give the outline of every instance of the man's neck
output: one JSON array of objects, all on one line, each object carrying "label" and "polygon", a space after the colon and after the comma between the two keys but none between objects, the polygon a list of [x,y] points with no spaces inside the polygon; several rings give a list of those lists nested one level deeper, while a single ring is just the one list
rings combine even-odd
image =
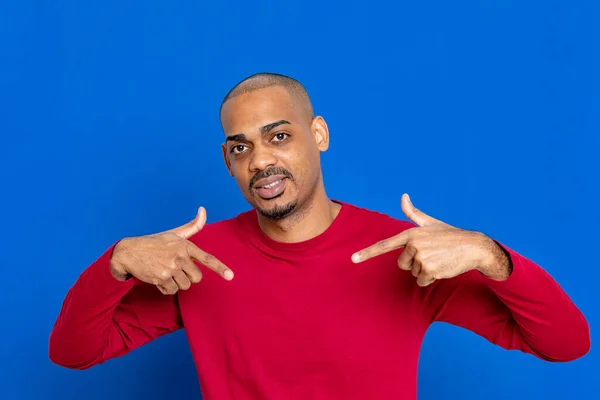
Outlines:
[{"label": "man's neck", "polygon": [[331,224],[341,209],[341,205],[330,200],[324,192],[316,193],[312,200],[311,200],[284,219],[276,221],[268,219],[259,214],[259,224],[263,232],[274,240],[282,242],[291,243],[305,241],[317,236],[325,231]]}]

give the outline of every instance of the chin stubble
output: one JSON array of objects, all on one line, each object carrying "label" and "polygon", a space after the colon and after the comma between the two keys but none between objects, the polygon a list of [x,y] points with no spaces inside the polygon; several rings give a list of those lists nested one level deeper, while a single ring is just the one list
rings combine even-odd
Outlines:
[{"label": "chin stubble", "polygon": [[293,212],[296,207],[298,202],[294,201],[280,206],[276,206],[271,209],[267,209],[257,208],[261,215],[269,219],[274,220],[280,220],[286,217]]}]

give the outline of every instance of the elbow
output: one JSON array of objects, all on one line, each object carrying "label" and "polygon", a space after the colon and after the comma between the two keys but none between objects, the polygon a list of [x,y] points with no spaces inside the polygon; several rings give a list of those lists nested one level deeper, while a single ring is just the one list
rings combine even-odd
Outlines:
[{"label": "elbow", "polygon": [[573,361],[583,357],[584,356],[589,353],[591,346],[591,337],[590,328],[588,323],[584,321],[581,326],[573,336],[571,347],[571,351],[565,361]]},{"label": "elbow", "polygon": [[63,367],[70,368],[70,363],[68,362],[69,356],[68,351],[68,347],[60,344],[65,340],[61,340],[59,332],[57,332],[57,327],[55,326],[50,335],[48,342],[48,355],[51,362],[56,365]]},{"label": "elbow", "polygon": [[570,350],[563,361],[573,361],[583,357],[584,356],[589,353],[591,346],[591,333],[589,324],[585,318],[580,313],[578,323],[573,323],[570,338],[570,342],[567,346]]},{"label": "elbow", "polygon": [[549,361],[556,362],[571,362],[579,359],[585,356],[589,352],[590,348],[590,342],[588,337],[586,340],[582,340],[577,343],[573,343],[568,351],[564,352],[561,356],[549,359]]},{"label": "elbow", "polygon": [[49,358],[52,363],[61,367],[73,370],[84,370],[88,369],[97,364],[96,362],[83,362],[72,357],[69,354],[59,353],[50,349],[49,354]]},{"label": "elbow", "polygon": [[74,361],[73,355],[64,347],[56,345],[54,341],[50,340],[49,344],[49,348],[48,355],[51,362],[56,365],[70,369],[76,370],[83,369],[79,367],[80,364]]},{"label": "elbow", "polygon": [[577,360],[583,357],[589,353],[591,346],[591,337],[589,325],[585,319],[581,319],[578,323],[573,324],[567,332],[568,334],[559,339],[556,344],[562,350],[558,350],[553,354],[538,354],[539,357],[548,361],[555,362],[569,362]]},{"label": "elbow", "polygon": [[50,346],[49,353],[49,358],[52,363],[58,366],[67,368],[77,370],[76,364],[69,362],[68,358],[63,355],[63,354],[58,352],[51,347]]},{"label": "elbow", "polygon": [[73,346],[69,345],[69,341],[61,339],[57,334],[53,332],[50,337],[48,344],[48,355],[51,362],[56,365],[73,370],[85,370],[99,363],[95,361],[84,360],[84,354],[77,350],[77,346]]}]

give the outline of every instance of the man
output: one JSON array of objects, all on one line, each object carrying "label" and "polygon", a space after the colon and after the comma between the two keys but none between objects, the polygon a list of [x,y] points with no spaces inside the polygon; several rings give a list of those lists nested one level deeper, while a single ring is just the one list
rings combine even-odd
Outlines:
[{"label": "man", "polygon": [[226,140],[222,147],[225,164],[252,208],[232,219],[205,225],[206,211],[201,206],[194,220],[171,231],[119,240],[85,270],[68,293],[50,338],[50,357],[56,364],[75,369],[84,369],[122,355],[162,335],[184,327],[196,364],[204,399],[349,399],[416,398],[418,356],[425,332],[434,321],[444,321],[470,330],[506,349],[516,349],[550,361],[570,361],[587,354],[590,344],[589,327],[584,317],[559,286],[541,267],[483,234],[451,226],[415,208],[406,194],[401,199],[401,208],[412,223],[327,198],[320,167],[320,153],[328,149],[329,133],[323,117],[314,117],[310,99],[301,84],[291,78],[275,74],[255,74],[236,85],[223,100],[220,117]]}]

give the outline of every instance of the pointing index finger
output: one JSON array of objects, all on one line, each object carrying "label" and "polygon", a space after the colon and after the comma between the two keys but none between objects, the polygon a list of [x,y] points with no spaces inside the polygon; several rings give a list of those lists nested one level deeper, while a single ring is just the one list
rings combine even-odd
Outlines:
[{"label": "pointing index finger", "polygon": [[217,273],[225,279],[228,280],[232,280],[234,275],[232,270],[230,269],[222,262],[214,256],[202,250],[195,245],[191,241],[187,247],[188,254],[194,259]]},{"label": "pointing index finger", "polygon": [[355,263],[363,262],[374,257],[384,254],[405,246],[410,238],[410,229],[408,229],[395,236],[382,240],[362,250],[357,252],[352,255],[352,261]]}]

